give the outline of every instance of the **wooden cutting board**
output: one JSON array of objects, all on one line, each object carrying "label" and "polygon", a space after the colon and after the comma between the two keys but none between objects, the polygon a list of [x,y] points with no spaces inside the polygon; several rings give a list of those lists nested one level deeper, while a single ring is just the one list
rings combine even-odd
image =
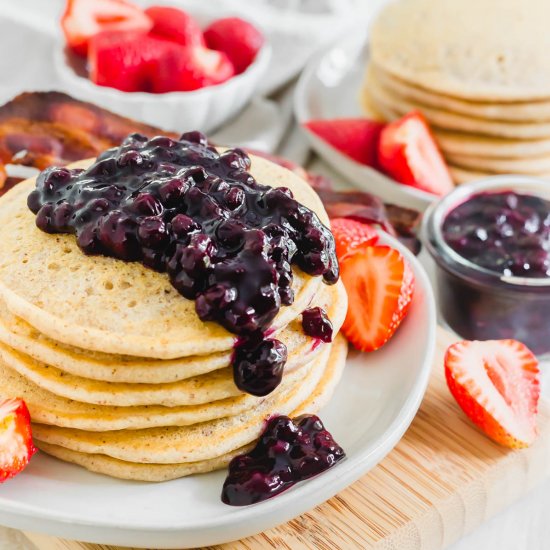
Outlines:
[{"label": "wooden cutting board", "polygon": [[[396,448],[375,468],[354,484],[324,504],[288,523],[253,537],[211,548],[217,550],[300,549],[337,550],[364,549],[391,550],[439,550],[451,544],[528,491],[550,473],[550,405],[542,403],[540,422],[540,437],[531,448],[519,451],[510,451],[493,443],[470,424],[449,393],[443,375],[443,355],[446,348],[457,339],[440,329],[431,381],[424,401],[412,425]],[[41,550],[117,550],[113,547],[64,540],[26,532],[27,537]]]}]

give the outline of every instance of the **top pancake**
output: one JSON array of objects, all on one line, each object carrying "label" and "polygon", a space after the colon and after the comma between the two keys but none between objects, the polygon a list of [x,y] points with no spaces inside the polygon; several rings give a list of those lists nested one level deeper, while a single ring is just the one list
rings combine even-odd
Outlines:
[{"label": "top pancake", "polygon": [[449,95],[476,100],[524,101],[550,98],[550,35],[547,28],[550,11],[549,0],[397,0],[383,9],[371,29],[371,48],[373,61],[389,73],[427,89]]},{"label": "top pancake", "polygon": [[[0,200],[0,295],[9,310],[50,338],[72,346],[107,353],[163,359],[208,354],[231,349],[237,337],[214,322],[203,323],[196,314],[194,301],[185,299],[172,287],[166,274],[158,273],[141,265],[103,256],[87,256],[80,251],[73,235],[47,234],[35,227],[35,217],[26,205],[26,198],[36,183],[32,179],[18,185]],[[292,191],[296,200],[316,212],[324,224],[328,225],[328,218],[318,196],[306,182],[288,170],[259,157],[251,156],[251,173],[260,183],[274,187],[285,186]],[[322,285],[322,278],[309,276],[294,267],[295,302],[290,306],[282,307],[273,324],[273,328],[284,327],[305,310]],[[88,167],[93,160],[79,162],[72,167]]]}]

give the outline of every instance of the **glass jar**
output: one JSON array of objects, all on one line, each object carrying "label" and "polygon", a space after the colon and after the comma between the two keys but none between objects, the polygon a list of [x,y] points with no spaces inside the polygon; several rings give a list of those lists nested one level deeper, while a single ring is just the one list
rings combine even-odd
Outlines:
[{"label": "glass jar", "polygon": [[505,275],[477,265],[459,254],[446,243],[442,229],[446,217],[457,206],[466,202],[475,194],[487,192],[515,192],[519,194],[535,195],[550,201],[550,181],[518,175],[493,177],[462,185],[446,196],[431,205],[425,213],[422,231],[426,247],[437,264],[437,290],[440,313],[449,327],[462,337],[469,340],[479,340],[513,338],[522,342],[538,355],[550,353],[550,277],[525,277]]}]

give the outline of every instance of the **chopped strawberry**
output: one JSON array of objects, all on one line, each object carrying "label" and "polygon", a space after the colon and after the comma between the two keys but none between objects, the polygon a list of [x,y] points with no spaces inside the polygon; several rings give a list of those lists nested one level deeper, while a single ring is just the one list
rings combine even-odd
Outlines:
[{"label": "chopped strawberry", "polygon": [[153,76],[153,62],[164,54],[167,50],[180,49],[178,45],[146,35],[140,32],[105,32],[97,35],[90,40],[88,60],[90,79],[96,84],[115,88],[125,92],[151,91]]},{"label": "chopped strawberry", "polygon": [[189,91],[221,83],[234,76],[234,69],[232,64],[224,53],[200,47],[180,47],[180,48],[167,51],[156,62],[154,71],[155,77],[152,83],[153,91],[159,93],[175,91]]},{"label": "chopped strawberry", "polygon": [[178,43],[185,46],[206,46],[201,28],[196,20],[188,13],[178,8],[166,6],[153,6],[146,9],[145,13],[153,22],[153,26],[150,32],[153,36]]},{"label": "chopped strawberry", "polygon": [[20,399],[11,398],[0,402],[0,483],[1,483],[13,477],[22,471],[27,465],[30,459],[37,450],[33,444],[32,437],[29,412],[25,403]]},{"label": "chopped strawberry", "polygon": [[237,74],[242,73],[254,60],[257,54],[264,42],[264,37],[257,28],[250,23],[238,17],[230,17],[219,19],[210,24],[204,31],[204,37],[209,48],[223,52],[227,55],[233,64]]},{"label": "chopped strawberry", "polygon": [[68,0],[61,20],[61,24],[68,46],[76,53],[83,56],[87,54],[89,40],[98,33],[105,31],[135,31],[148,32],[153,24],[150,18],[138,7],[124,0]]},{"label": "chopped strawberry", "polygon": [[335,218],[331,220],[331,230],[334,236],[336,248],[336,253],[339,260],[341,260],[348,254],[356,250],[357,248],[374,245],[378,239],[378,234],[370,225],[347,218]]},{"label": "chopped strawberry", "polygon": [[525,345],[515,340],[464,341],[454,344],[447,350],[445,358],[445,372],[448,386],[453,396],[466,415],[487,435],[496,442],[511,448],[520,448],[528,446],[534,441],[537,435],[536,421],[540,391],[540,374],[536,357]]},{"label": "chopped strawberry", "polygon": [[343,257],[340,263],[340,273],[349,298],[348,312],[342,330],[347,339],[360,351],[374,351],[384,345],[393,335],[408,312],[414,289],[414,276],[411,268],[400,252],[388,246],[371,246],[359,248],[354,252]]},{"label": "chopped strawberry", "polygon": [[438,195],[443,195],[452,190],[454,186],[447,166],[432,134],[424,118],[421,113],[414,111],[402,118],[387,125],[381,133],[379,145],[378,158],[381,168],[390,176],[399,182]]},{"label": "chopped strawberry", "polygon": [[366,119],[334,119],[330,120],[312,120],[305,123],[305,127],[309,130],[341,152],[359,163],[376,168],[379,164],[377,159],[379,140],[384,124],[380,122]]}]

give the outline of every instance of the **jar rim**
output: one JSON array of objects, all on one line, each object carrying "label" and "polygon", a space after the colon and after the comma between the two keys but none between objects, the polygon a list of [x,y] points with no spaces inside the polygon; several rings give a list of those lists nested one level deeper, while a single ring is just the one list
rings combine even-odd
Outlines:
[{"label": "jar rim", "polygon": [[479,283],[511,285],[515,287],[528,287],[532,289],[550,287],[550,277],[526,277],[503,274],[478,265],[464,257],[450,247],[444,238],[442,229],[444,221],[449,213],[458,206],[464,203],[475,194],[489,192],[509,191],[538,196],[550,200],[550,180],[531,176],[511,175],[497,175],[463,184],[430,205],[424,215],[422,230],[426,247],[435,261],[443,267],[460,277],[473,278]]}]

